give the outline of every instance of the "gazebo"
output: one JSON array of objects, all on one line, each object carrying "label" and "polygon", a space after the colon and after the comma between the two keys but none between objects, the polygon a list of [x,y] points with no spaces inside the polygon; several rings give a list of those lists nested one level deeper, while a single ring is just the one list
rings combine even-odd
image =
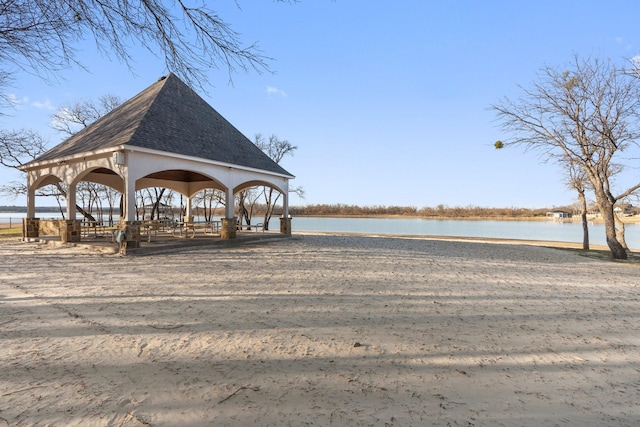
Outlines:
[{"label": "gazebo", "polygon": [[165,187],[186,196],[187,217],[191,216],[190,198],[199,191],[210,188],[221,190],[225,195],[225,212],[220,233],[222,239],[236,238],[236,218],[234,214],[234,194],[255,185],[270,186],[282,194],[283,212],[279,231],[284,234],[291,234],[291,222],[288,215],[288,183],[293,176],[270,158],[174,74],[168,74],[103,117],[32,161],[19,168],[27,173],[27,214],[23,226],[23,237],[38,237],[40,225],[35,215],[35,191],[43,186],[63,182],[67,187],[66,220],[61,223],[60,236],[63,241],[81,241],[81,220],[76,218],[76,190],[79,182],[86,181],[106,185],[115,189],[123,194],[123,212],[117,228],[126,232],[128,247],[137,247],[140,243],[140,222],[136,220],[135,203],[135,191],[149,187]]}]

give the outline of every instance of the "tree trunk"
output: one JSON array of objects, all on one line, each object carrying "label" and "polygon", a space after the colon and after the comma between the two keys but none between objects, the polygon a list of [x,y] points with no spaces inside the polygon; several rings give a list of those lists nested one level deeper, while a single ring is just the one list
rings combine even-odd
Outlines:
[{"label": "tree trunk", "polygon": [[273,210],[272,200],[273,188],[264,188],[265,204],[265,211],[263,223],[264,230],[267,231],[269,230],[269,221],[271,217]]},{"label": "tree trunk", "polygon": [[273,197],[274,190],[270,187],[267,195],[267,192],[265,188],[265,195],[266,209],[264,217],[264,230],[269,230],[269,222],[272,217],[274,209],[279,199],[281,192],[276,192],[275,200]]},{"label": "tree trunk", "polygon": [[155,188],[155,201],[152,201],[153,203],[150,219],[150,220],[154,220],[156,218],[160,219],[160,206],[161,200],[165,190],[165,188],[161,188],[159,194],[158,192],[158,188]]},{"label": "tree trunk", "polygon": [[581,208],[581,216],[583,231],[583,250],[587,251],[590,249],[589,238],[589,234],[587,216],[587,207],[586,198],[583,191],[579,192],[579,197]]},{"label": "tree trunk", "polygon": [[239,215],[239,221],[238,226],[241,227],[243,219],[244,219],[248,229],[250,229],[251,223],[251,215],[246,206],[245,202],[247,194],[245,189],[239,193],[238,201]]},{"label": "tree trunk", "polygon": [[606,238],[607,244],[611,252],[612,259],[616,259],[627,260],[627,252],[617,239],[615,223],[615,215],[613,209],[613,203],[600,203],[599,207],[604,220]]},{"label": "tree trunk", "polygon": [[585,210],[581,215],[583,231],[583,250],[587,251],[590,250],[589,233],[588,227],[587,214]]},{"label": "tree trunk", "polygon": [[619,242],[623,247],[627,253],[627,255],[630,251],[627,244],[626,245],[625,232],[625,224],[623,223],[621,218],[617,215],[615,215],[616,223],[617,223],[619,227],[616,227],[616,237]]}]

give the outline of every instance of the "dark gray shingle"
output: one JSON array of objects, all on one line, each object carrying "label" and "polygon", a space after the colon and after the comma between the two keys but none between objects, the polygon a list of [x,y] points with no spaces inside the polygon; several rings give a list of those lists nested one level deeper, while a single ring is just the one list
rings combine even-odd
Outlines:
[{"label": "dark gray shingle", "polygon": [[50,160],[117,146],[122,144],[217,161],[291,176],[292,175],[272,160],[190,88],[174,75],[169,74],[100,119],[39,157],[35,162]]}]

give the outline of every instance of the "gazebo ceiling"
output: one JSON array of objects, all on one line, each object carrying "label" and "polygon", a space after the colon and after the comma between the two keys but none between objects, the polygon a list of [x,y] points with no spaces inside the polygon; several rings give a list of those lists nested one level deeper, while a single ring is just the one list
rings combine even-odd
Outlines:
[{"label": "gazebo ceiling", "polygon": [[172,181],[185,182],[189,183],[192,182],[202,182],[211,181],[211,178],[196,172],[189,171],[183,170],[167,170],[159,172],[150,174],[145,177],[147,178]]},{"label": "gazebo ceiling", "polygon": [[94,170],[90,173],[95,174],[114,175],[118,175],[117,173],[109,169],[105,168],[99,168]]},{"label": "gazebo ceiling", "polygon": [[[212,179],[200,173],[184,170],[166,170],[147,175],[146,178],[169,181],[186,182],[186,183],[195,182],[206,182]],[[91,174],[106,175],[118,175],[117,173],[106,168],[99,168],[92,171]]]}]

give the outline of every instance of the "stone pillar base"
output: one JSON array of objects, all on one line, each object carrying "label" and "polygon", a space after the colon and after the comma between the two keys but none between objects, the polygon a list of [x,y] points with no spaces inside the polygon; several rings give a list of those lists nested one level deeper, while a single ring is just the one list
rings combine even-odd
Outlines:
[{"label": "stone pillar base", "polygon": [[237,218],[221,218],[221,230],[220,234],[222,240],[229,239],[235,239],[237,235]]},{"label": "stone pillar base", "polygon": [[81,220],[64,220],[60,222],[60,238],[63,243],[72,242],[81,242]]},{"label": "stone pillar base", "polygon": [[23,239],[30,238],[35,238],[39,237],[39,218],[23,218],[23,225],[22,229]]},{"label": "stone pillar base", "polygon": [[126,221],[123,219],[121,219],[118,225],[118,229],[120,232],[124,232],[124,238],[120,243],[119,241],[121,254],[126,255],[127,249],[134,249],[140,247],[141,237],[140,233],[141,231],[141,221]]},{"label": "stone pillar base", "polygon": [[280,218],[280,233],[288,236],[292,234],[292,227],[291,229],[292,222],[291,218]]}]

